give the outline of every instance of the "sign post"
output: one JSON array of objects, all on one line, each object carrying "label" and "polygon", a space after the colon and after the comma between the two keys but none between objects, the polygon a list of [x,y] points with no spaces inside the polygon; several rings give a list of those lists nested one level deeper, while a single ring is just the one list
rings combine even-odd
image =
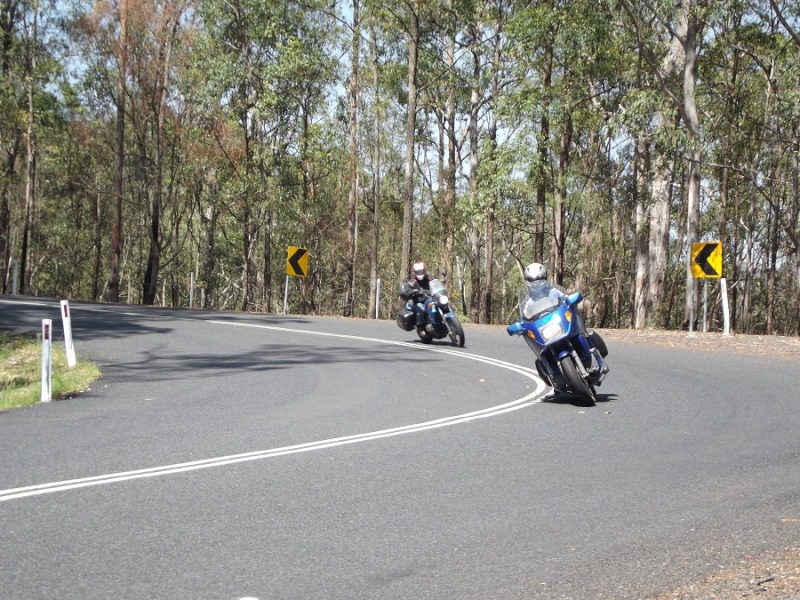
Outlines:
[{"label": "sign post", "polygon": [[286,275],[286,279],[284,297],[283,313],[286,314],[287,308],[289,276],[305,278],[308,271],[308,249],[303,247],[289,246],[287,254]]},{"label": "sign post", "polygon": [[[720,241],[713,241],[711,242],[702,242],[692,244],[692,257],[691,268],[693,277],[704,279],[703,322],[703,331],[707,332],[707,283],[705,280],[709,278],[721,278],[722,272],[722,246]],[[724,307],[727,308],[727,297],[723,302]],[[725,285],[723,285],[723,293],[727,293]],[[693,317],[690,320],[690,332],[691,330]],[[727,314],[725,318],[727,323]]]}]

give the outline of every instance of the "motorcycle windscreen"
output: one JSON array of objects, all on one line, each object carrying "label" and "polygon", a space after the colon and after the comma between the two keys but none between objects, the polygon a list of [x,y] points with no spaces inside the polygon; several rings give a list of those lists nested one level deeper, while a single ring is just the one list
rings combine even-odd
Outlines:
[{"label": "motorcycle windscreen", "polygon": [[436,294],[445,290],[445,287],[441,280],[437,279],[431,279],[429,285],[429,290],[432,295]]},{"label": "motorcycle windscreen", "polygon": [[520,305],[521,315],[524,320],[529,321],[534,321],[552,312],[558,308],[559,302],[557,299],[548,297],[541,298],[534,300],[529,297]]}]

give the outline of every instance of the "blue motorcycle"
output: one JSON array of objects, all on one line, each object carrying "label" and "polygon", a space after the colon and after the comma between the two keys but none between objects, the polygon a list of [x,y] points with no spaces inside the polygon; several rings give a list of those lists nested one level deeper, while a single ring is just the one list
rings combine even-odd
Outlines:
[{"label": "blue motorcycle", "polygon": [[593,405],[596,401],[595,387],[601,384],[609,370],[604,360],[608,353],[605,343],[597,332],[586,329],[576,306],[584,299],[580,291],[564,295],[547,282],[543,281],[525,288],[520,295],[520,320],[508,326],[507,331],[509,335],[522,335],[537,357],[535,363],[539,376],[558,393],[570,393],[576,395],[586,404]]},{"label": "blue motorcycle", "polygon": [[[431,343],[433,339],[442,339],[448,336],[454,346],[463,347],[465,343],[463,328],[450,302],[450,297],[442,281],[438,279],[430,279],[430,290],[421,290],[408,283],[401,285],[398,294],[406,303],[404,309],[397,313],[396,320],[399,327],[406,331],[411,331],[416,327],[418,335],[423,343]],[[424,324],[417,325],[417,310],[424,310]]]}]

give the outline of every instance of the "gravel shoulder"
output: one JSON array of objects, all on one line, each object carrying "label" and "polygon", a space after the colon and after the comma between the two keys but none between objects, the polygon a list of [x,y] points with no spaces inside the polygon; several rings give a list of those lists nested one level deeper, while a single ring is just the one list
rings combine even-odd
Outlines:
[{"label": "gravel shoulder", "polygon": [[642,330],[624,329],[597,329],[607,342],[618,342],[656,346],[678,347],[693,350],[742,353],[748,352],[760,355],[772,355],[783,359],[800,361],[800,337],[733,334],[726,336],[718,332],[705,332],[669,331],[649,329]]}]

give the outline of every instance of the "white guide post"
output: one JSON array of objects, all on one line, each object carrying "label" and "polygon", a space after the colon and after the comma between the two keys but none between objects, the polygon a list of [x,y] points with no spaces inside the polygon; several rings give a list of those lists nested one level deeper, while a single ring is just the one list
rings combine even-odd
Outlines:
[{"label": "white guide post", "polygon": [[730,334],[730,324],[729,309],[728,300],[727,283],[725,277],[720,279],[722,299],[723,317],[724,322],[723,335],[728,337]]},{"label": "white guide post", "polygon": [[289,281],[289,276],[287,273],[286,277],[285,288],[284,296],[283,309],[283,314],[286,314],[287,310],[288,289]]},{"label": "white guide post", "polygon": [[194,272],[190,272],[190,288],[189,307],[190,309],[194,309]]},{"label": "white guide post", "polygon": [[65,342],[66,353],[68,366],[71,368],[75,366],[76,362],[76,358],[72,336],[71,327],[71,322],[68,301],[63,299],[60,303]]},{"label": "white guide post", "polygon": [[376,294],[375,315],[375,319],[378,320],[379,318],[380,294],[381,286],[381,282],[380,278],[377,278],[376,287]]},{"label": "white guide post", "polygon": [[52,319],[42,319],[42,354],[41,377],[41,402],[51,402],[51,359],[52,337]]},{"label": "white guide post", "polygon": [[708,298],[707,283],[707,279],[704,279],[704,284],[703,291],[704,295],[703,306],[703,332],[707,332],[707,304]]}]

